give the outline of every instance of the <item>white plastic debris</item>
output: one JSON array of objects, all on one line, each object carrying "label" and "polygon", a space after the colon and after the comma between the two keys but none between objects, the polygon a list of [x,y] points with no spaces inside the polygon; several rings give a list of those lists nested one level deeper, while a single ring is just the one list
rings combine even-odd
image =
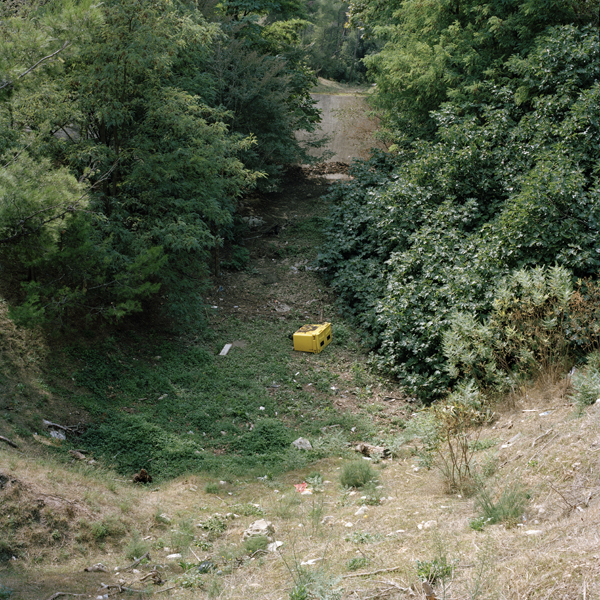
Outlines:
[{"label": "white plastic debris", "polygon": [[225,345],[219,354],[219,356],[226,356],[230,350],[232,348],[233,344],[225,344]]}]

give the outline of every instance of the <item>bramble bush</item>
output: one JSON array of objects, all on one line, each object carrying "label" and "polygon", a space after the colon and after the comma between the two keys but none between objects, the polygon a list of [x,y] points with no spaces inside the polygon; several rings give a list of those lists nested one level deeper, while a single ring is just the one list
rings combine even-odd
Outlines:
[{"label": "bramble bush", "polygon": [[[408,393],[430,402],[447,394],[460,377],[473,378],[485,388],[505,385],[509,372],[522,368],[531,374],[533,364],[552,362],[568,347],[583,351],[587,332],[597,335],[597,299],[594,282],[585,280],[567,301],[570,279],[593,277],[600,266],[600,249],[596,243],[600,221],[600,188],[596,179],[600,142],[599,95],[600,43],[594,27],[565,25],[546,29],[523,55],[507,61],[504,67],[511,77],[479,84],[486,101],[474,105],[455,99],[440,106],[432,115],[438,127],[434,138],[397,146],[392,157],[377,154],[369,161],[354,164],[351,170],[354,179],[330,192],[331,219],[319,260],[346,313],[367,330],[366,342],[372,347],[374,364],[397,377]],[[451,364],[445,354],[444,334],[453,328],[455,334],[469,330],[475,335],[460,349],[456,346]],[[538,305],[534,288],[542,278],[549,287],[556,276],[564,288]],[[494,340],[495,348],[484,348],[490,335],[490,315],[504,340]],[[498,288],[502,280],[510,283],[507,289]],[[534,267],[555,267],[542,273]],[[518,335],[510,333],[511,326],[520,329]]]}]

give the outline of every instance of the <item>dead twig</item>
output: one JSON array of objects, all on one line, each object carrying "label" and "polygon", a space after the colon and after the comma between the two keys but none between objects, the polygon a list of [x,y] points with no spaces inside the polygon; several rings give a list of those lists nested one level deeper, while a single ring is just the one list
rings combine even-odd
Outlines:
[{"label": "dead twig", "polygon": [[154,594],[157,594],[165,592],[176,588],[178,586],[171,586],[171,587],[156,591]]},{"label": "dead twig", "polygon": [[51,422],[44,419],[43,423],[46,428],[55,428],[68,432],[72,433],[77,431],[79,427],[79,425],[74,427],[70,426],[62,426],[62,425]]},{"label": "dead twig", "polygon": [[1,441],[5,443],[14,448],[19,449],[19,447],[18,445],[7,438],[0,436],[0,441]]},{"label": "dead twig", "polygon": [[146,590],[140,589],[129,588],[118,584],[112,585],[101,584],[101,590],[107,590],[116,589],[120,593],[126,592],[133,593],[143,594]]},{"label": "dead twig", "polygon": [[390,572],[396,571],[402,568],[401,566],[397,566],[391,568],[375,570],[375,571],[345,575],[341,578],[344,579],[358,577],[362,577],[374,575],[381,573]]},{"label": "dead twig", "polygon": [[121,572],[126,571],[135,567],[143,560],[146,559],[151,560],[149,553],[150,552],[146,552],[144,555],[134,561],[131,565],[121,568],[117,568],[116,571]]},{"label": "dead twig", "polygon": [[151,578],[154,585],[159,585],[164,582],[163,581],[160,574],[157,570],[154,570],[149,573],[143,577],[139,579],[139,582],[143,582],[149,578]]},{"label": "dead twig", "polygon": [[559,490],[551,483],[549,483],[549,487],[561,497],[567,506],[570,511],[576,509],[577,505],[574,503],[568,500],[563,493]]},{"label": "dead twig", "polygon": [[81,594],[62,592],[57,592],[51,596],[48,600],[54,600],[59,597],[62,596],[87,597],[87,594]]}]

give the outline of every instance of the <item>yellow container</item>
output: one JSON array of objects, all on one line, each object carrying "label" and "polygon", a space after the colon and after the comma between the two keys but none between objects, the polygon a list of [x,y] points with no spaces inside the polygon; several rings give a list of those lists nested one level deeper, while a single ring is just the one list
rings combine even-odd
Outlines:
[{"label": "yellow container", "polygon": [[293,334],[294,350],[315,353],[319,353],[331,342],[332,336],[330,323],[325,323],[321,324],[306,324]]}]

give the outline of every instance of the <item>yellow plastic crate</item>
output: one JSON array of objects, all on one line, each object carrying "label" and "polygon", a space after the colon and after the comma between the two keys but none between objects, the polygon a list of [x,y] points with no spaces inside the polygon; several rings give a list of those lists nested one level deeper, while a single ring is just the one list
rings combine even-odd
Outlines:
[{"label": "yellow plastic crate", "polygon": [[294,350],[307,352],[318,353],[322,351],[332,340],[331,323],[325,323],[321,324],[306,324],[293,334]]}]

